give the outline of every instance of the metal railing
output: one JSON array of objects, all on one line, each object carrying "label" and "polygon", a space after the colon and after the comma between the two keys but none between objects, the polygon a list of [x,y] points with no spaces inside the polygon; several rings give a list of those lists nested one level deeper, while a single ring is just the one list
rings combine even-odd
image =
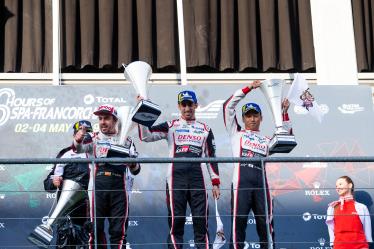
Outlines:
[{"label": "metal railing", "polygon": [[[89,163],[93,165],[97,163],[133,163],[150,164],[181,163],[210,163],[214,162],[219,163],[261,163],[263,186],[266,186],[266,181],[264,172],[265,166],[264,168],[265,163],[290,163],[325,162],[338,163],[355,162],[359,163],[374,162],[374,156],[360,156],[358,157],[275,157],[253,158],[220,157],[212,158],[158,158],[154,157],[150,158],[95,158],[81,159],[43,158],[0,158],[0,165],[5,164],[9,165],[14,164],[22,164],[26,165],[41,164],[54,164],[77,163]],[[267,227],[268,241],[272,241],[269,225],[269,217],[266,215],[266,223]],[[265,200],[265,215],[268,214],[268,204]],[[264,196],[267,200],[266,190],[273,190],[272,188],[264,189]],[[150,245],[147,243],[143,244],[139,243],[133,245],[140,246]],[[145,216],[151,218],[161,217],[159,216],[152,216]],[[96,236],[96,222],[94,222],[95,234]],[[268,248],[271,249],[273,248],[272,244],[270,243]],[[157,243],[157,245],[163,245],[167,243]],[[95,184],[93,184],[93,191],[95,188]],[[2,219],[8,219],[5,217],[0,217]],[[148,190],[151,191],[161,191],[159,190]],[[95,242],[95,248],[97,248],[97,244]],[[294,242],[298,244],[302,242]],[[97,218],[95,213],[95,218]]]}]

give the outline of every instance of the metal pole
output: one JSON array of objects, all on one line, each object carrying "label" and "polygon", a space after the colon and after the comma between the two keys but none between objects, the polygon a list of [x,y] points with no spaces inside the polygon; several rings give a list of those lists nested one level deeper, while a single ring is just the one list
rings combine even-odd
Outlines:
[{"label": "metal pole", "polygon": [[[91,168],[92,186],[92,190],[93,205],[94,207],[93,212],[94,218],[93,216],[94,226],[94,239],[95,249],[97,249],[97,234],[96,209],[96,178],[95,165],[95,161],[93,160],[90,167]],[[91,204],[92,203],[88,204],[91,205]]]},{"label": "metal pole", "polygon": [[186,63],[185,42],[184,29],[183,8],[183,2],[182,0],[178,0],[176,1],[177,7],[178,32],[179,46],[180,66],[180,75],[181,85],[187,85],[187,80]]},{"label": "metal pole", "polygon": [[[273,246],[272,235],[270,231],[270,223],[269,214],[268,199],[267,192],[268,190],[266,182],[266,174],[264,160],[261,160],[262,178],[264,189],[265,212],[266,222],[267,237],[268,245],[268,249],[273,249]],[[270,200],[270,195],[269,198]]]},{"label": "metal pole", "polygon": [[60,85],[60,32],[60,10],[59,6],[60,2],[59,0],[51,0],[52,2],[52,34],[53,44],[52,69],[52,84],[55,85]]}]

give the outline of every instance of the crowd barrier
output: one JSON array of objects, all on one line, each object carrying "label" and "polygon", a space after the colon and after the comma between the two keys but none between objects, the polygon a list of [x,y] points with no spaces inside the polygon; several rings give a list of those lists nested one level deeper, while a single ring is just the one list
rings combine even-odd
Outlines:
[{"label": "crowd barrier", "polygon": [[[8,159],[4,158],[0,159],[0,165],[8,165],[21,164],[25,165],[40,164],[74,163],[90,163],[91,165],[97,163],[141,163],[142,165],[153,164],[180,163],[186,162],[203,163],[213,162],[222,163],[235,163],[239,162],[254,163],[261,163],[262,166],[268,163],[313,163],[317,162],[332,163],[345,163],[349,162],[362,163],[369,163],[374,162],[374,157],[277,157],[255,158],[218,157],[216,158],[127,158],[123,159],[115,158],[87,159],[33,158]],[[128,248],[146,248],[153,246],[160,248],[166,248],[166,242],[155,242],[151,243],[131,243],[131,247],[128,244]],[[298,243],[308,244],[309,243],[314,245],[315,241],[298,241],[296,237],[294,241],[288,241],[276,242],[277,248],[284,248],[281,244],[291,243],[297,246]],[[130,214],[130,217],[137,218],[135,217],[154,219],[163,218],[167,219],[167,215],[145,215],[139,216]],[[5,217],[0,213],[0,220],[35,219],[41,219],[42,217],[35,218],[25,217]],[[32,244],[26,245],[17,245],[16,240],[14,245],[7,245],[7,248],[36,248]],[[229,243],[230,227],[225,227],[225,232],[226,236],[225,247]],[[298,216],[301,214],[279,214],[273,216],[280,216],[289,217]],[[166,191],[163,189],[140,189],[137,191]],[[246,242],[245,248],[257,248],[252,245],[252,247]],[[231,188],[221,188],[221,191],[231,191]],[[187,241],[183,244],[191,246],[191,241]],[[358,188],[362,190],[372,190],[373,188]],[[262,173],[262,180],[265,184],[265,175]],[[284,189],[275,189],[270,187],[269,190],[286,190]],[[0,195],[2,193],[12,192],[13,191],[0,191]],[[267,222],[268,228],[268,236],[270,236],[269,229],[269,222]],[[229,217],[230,215],[224,214],[220,217]],[[265,204],[266,212],[269,208],[265,202]],[[336,189],[334,188],[321,188],[321,190],[326,189]],[[309,247],[312,248],[328,248],[326,247]],[[208,216],[214,218],[215,214]],[[1,242],[0,240],[0,249],[2,249]],[[304,188],[305,191],[311,188]],[[370,213],[371,218],[374,213]],[[97,244],[95,242],[95,248],[97,248]],[[265,198],[266,198],[265,190],[264,192]],[[94,231],[96,231],[96,227],[94,227]],[[87,190],[92,192],[92,189]],[[43,192],[41,191],[33,191],[36,192]],[[56,246],[52,244],[51,247]],[[269,248],[273,248],[271,245]]]}]

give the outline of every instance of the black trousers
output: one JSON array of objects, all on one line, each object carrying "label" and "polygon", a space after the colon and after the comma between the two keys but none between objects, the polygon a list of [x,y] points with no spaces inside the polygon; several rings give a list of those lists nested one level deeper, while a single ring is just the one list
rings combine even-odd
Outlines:
[{"label": "black trousers", "polygon": [[[244,240],[245,242],[248,215],[252,209],[255,216],[256,224],[256,229],[259,237],[261,248],[268,248],[268,241],[265,211],[265,204],[264,187],[261,168],[253,168],[246,166],[239,166],[237,172],[234,173],[231,198],[231,208],[232,222],[230,242],[230,249],[240,249],[244,248]],[[274,238],[272,216],[272,204],[269,191],[266,191],[268,208],[268,215],[271,222],[269,224],[272,237]],[[266,184],[266,189],[267,188],[267,181]]]},{"label": "black trousers", "polygon": [[194,242],[196,248],[202,248],[206,249],[209,248],[208,221],[208,201],[203,176],[199,165],[191,170],[174,170],[171,180],[169,178],[166,186],[167,204],[169,217],[168,219],[170,231],[167,241],[168,241],[168,248],[177,249],[183,248],[183,239],[186,216],[187,202],[189,205],[191,210],[194,232]]},{"label": "black trousers", "polygon": [[[125,178],[122,176],[116,176],[112,175],[110,176],[100,175],[96,177],[96,190],[95,194],[96,204],[96,220],[97,238],[96,242],[99,249],[107,248],[107,244],[104,228],[105,220],[107,217],[109,224],[109,228],[110,248],[113,249],[126,248],[126,222],[128,215],[128,199],[125,187]],[[94,242],[93,237],[89,242]],[[90,208],[94,208],[92,204]]]}]

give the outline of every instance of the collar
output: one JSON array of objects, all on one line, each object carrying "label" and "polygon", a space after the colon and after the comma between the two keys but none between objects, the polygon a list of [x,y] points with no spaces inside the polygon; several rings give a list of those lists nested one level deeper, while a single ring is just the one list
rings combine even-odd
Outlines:
[{"label": "collar", "polygon": [[246,132],[259,133],[260,133],[260,130],[256,130],[244,129]]},{"label": "collar", "polygon": [[351,195],[347,196],[338,198],[340,199],[336,201],[330,203],[329,206],[334,207],[339,204],[340,204],[340,210],[343,210],[344,203],[350,201],[354,200],[354,197]]},{"label": "collar", "polygon": [[195,123],[196,119],[188,120],[187,120],[182,117],[179,118],[181,119],[179,119],[181,123],[183,123],[190,124]]}]

